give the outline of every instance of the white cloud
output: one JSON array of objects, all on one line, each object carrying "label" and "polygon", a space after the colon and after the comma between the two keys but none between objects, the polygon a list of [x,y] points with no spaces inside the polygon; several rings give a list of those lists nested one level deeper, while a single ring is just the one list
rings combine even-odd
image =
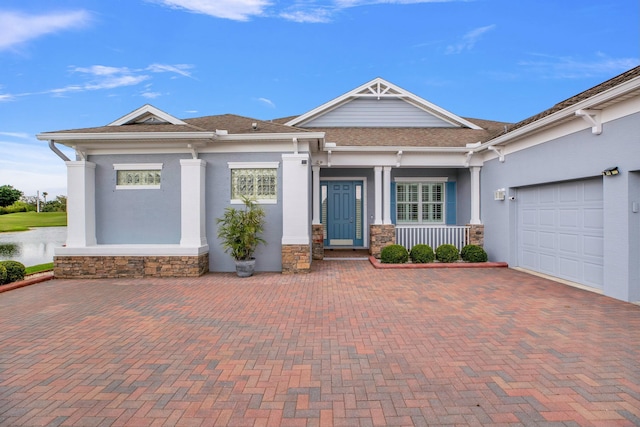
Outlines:
[{"label": "white cloud", "polygon": [[336,5],[341,8],[345,8],[361,6],[376,4],[408,4],[431,3],[442,3],[459,1],[461,0],[335,0]]},{"label": "white cloud", "polygon": [[276,108],[275,104],[270,100],[266,98],[261,97],[257,100],[264,104],[272,108]]},{"label": "white cloud", "polygon": [[[152,76],[148,73],[164,73],[169,72],[181,76],[193,78],[188,70],[194,67],[188,64],[178,64],[174,65],[156,63],[140,69],[133,69],[126,67],[116,67],[100,65],[94,65],[87,67],[73,67],[69,69],[73,74],[77,74],[88,80],[84,83],[78,83],[58,88],[50,89],[37,92],[14,94],[0,94],[0,102],[7,101],[13,101],[18,97],[22,97],[38,95],[45,95],[64,96],[71,93],[76,93],[90,91],[116,89],[121,87],[134,86],[152,79]],[[149,92],[145,97],[160,96],[158,92]]]},{"label": "white cloud", "polygon": [[194,67],[193,65],[187,64],[179,64],[173,65],[163,64],[159,64],[155,63],[157,64],[152,64],[145,69],[151,72],[159,73],[164,72],[170,72],[178,74],[185,77],[193,78],[191,74],[188,70]]},{"label": "white cloud", "polygon": [[601,52],[596,52],[593,58],[583,59],[579,59],[572,57],[564,57],[542,54],[532,54],[537,60],[520,61],[519,65],[526,67],[529,72],[532,72],[546,78],[561,78],[565,79],[610,76],[617,74],[638,66],[638,58],[612,58]]},{"label": "white cloud", "polygon": [[446,54],[458,54],[465,50],[471,50],[475,45],[480,38],[486,33],[496,28],[496,24],[477,28],[465,34],[459,42],[455,44],[448,46],[446,50]]},{"label": "white cloud", "polygon": [[91,17],[89,13],[80,9],[80,11],[60,12],[38,15],[29,15],[16,12],[0,11],[0,51],[14,48],[27,42],[45,35],[65,30],[79,28],[85,26],[91,21]]},{"label": "white cloud", "polygon": [[27,139],[31,137],[29,134],[21,132],[0,132],[0,136],[6,136],[10,137],[23,139]]},{"label": "white cloud", "polygon": [[298,10],[283,12],[280,15],[282,18],[290,21],[302,23],[327,23],[331,21],[332,11],[325,9],[317,9],[305,10]]},{"label": "white cloud", "polygon": [[146,91],[141,94],[142,97],[149,99],[155,99],[161,96],[162,94],[158,92]]},{"label": "white cloud", "polygon": [[253,16],[259,16],[264,14],[266,8],[271,5],[271,2],[264,0],[155,0],[155,2],[173,8],[180,9],[184,9],[194,13],[209,15],[214,17],[242,21],[247,21]]},{"label": "white cloud", "polygon": [[[219,18],[241,21],[246,21],[254,17],[278,17],[290,21],[302,23],[326,23],[331,22],[333,15],[341,10],[354,7],[378,4],[408,4],[453,2],[470,0],[295,0],[283,1],[261,0],[146,0],[176,9],[181,9],[196,13],[203,14]],[[276,12],[269,9],[279,7]]]}]

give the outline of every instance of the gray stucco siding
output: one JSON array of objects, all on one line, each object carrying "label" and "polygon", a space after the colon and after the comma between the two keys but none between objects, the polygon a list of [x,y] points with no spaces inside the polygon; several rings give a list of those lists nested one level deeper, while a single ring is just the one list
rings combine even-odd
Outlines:
[{"label": "gray stucco siding", "polygon": [[[590,128],[507,155],[504,164],[495,159],[485,162],[481,172],[481,218],[485,226],[485,247],[490,259],[504,261],[515,267],[519,265],[517,233],[517,193],[519,189],[528,186],[596,178],[603,180],[604,222],[604,291],[607,295],[626,300],[640,300],[640,268],[635,260],[640,259],[640,249],[637,231],[640,227],[640,213],[632,212],[633,202],[640,202],[640,196],[637,186],[640,167],[640,114],[634,114],[604,124],[602,135],[593,135]],[[508,196],[515,196],[515,200],[493,201],[493,193],[500,188],[505,188]],[[619,176],[602,177],[601,172],[605,169],[616,165],[621,171]]]},{"label": "gray stucco siding", "polygon": [[202,153],[199,157],[207,162],[205,182],[206,190],[206,219],[207,239],[209,246],[209,255],[210,271],[221,272],[235,272],[235,264],[230,255],[225,252],[217,236],[217,224],[216,219],[223,216],[225,208],[229,207],[242,208],[242,205],[231,204],[231,172],[227,162],[278,162],[277,187],[277,204],[262,204],[266,214],[265,219],[265,231],[262,236],[268,244],[259,246],[255,254],[256,262],[256,271],[282,271],[282,265],[281,253],[282,249],[283,218],[282,207],[282,153],[276,153]]},{"label": "gray stucco siding", "polygon": [[[96,238],[98,244],[179,244],[181,231],[180,192],[180,156],[174,155],[93,155],[88,159],[96,164],[95,192],[96,200]],[[162,163],[161,182],[160,189],[116,189],[116,172],[113,165],[126,163]]]}]

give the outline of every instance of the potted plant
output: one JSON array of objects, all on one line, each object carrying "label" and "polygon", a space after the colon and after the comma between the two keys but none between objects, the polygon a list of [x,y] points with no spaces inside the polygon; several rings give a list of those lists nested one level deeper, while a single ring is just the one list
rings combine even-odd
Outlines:
[{"label": "potted plant", "polygon": [[223,216],[217,219],[218,229],[218,238],[222,240],[222,244],[226,252],[230,254],[235,261],[237,274],[241,277],[248,277],[252,275],[255,267],[255,259],[253,255],[256,249],[259,244],[266,244],[265,240],[259,236],[264,231],[264,221],[265,211],[254,200],[244,197],[242,200],[244,204],[244,208],[239,209],[231,207],[226,208]]}]

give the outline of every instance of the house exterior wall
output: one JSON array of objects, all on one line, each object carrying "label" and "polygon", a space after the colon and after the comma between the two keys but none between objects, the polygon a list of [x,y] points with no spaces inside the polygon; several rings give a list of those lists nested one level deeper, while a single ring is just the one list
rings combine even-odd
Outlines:
[{"label": "house exterior wall", "polygon": [[222,216],[225,208],[230,207],[242,208],[242,205],[231,205],[231,172],[228,166],[227,162],[278,162],[278,195],[277,204],[261,204],[266,213],[265,220],[265,230],[262,236],[266,241],[267,245],[260,245],[255,253],[256,263],[256,271],[282,271],[282,261],[281,257],[282,245],[281,241],[283,232],[282,221],[283,216],[282,209],[282,153],[201,153],[199,157],[207,162],[205,183],[206,193],[206,215],[207,241],[209,245],[209,270],[217,272],[235,272],[235,262],[224,250],[217,236],[217,226],[216,219]]},{"label": "house exterior wall", "polygon": [[[95,155],[89,156],[90,161],[96,163],[95,178],[96,237],[97,244],[179,244],[181,227],[180,196],[180,159],[189,157],[185,155],[170,155],[150,154],[148,155]],[[161,189],[116,189],[116,172],[113,165],[121,163],[162,163]]]},{"label": "house exterior wall", "polygon": [[[513,267],[519,267],[517,233],[517,191],[519,187],[564,181],[599,177],[603,179],[604,213],[604,294],[628,301],[640,300],[640,272],[637,261],[640,257],[639,237],[640,214],[632,211],[633,203],[640,203],[639,175],[640,165],[640,112],[604,123],[602,135],[594,135],[589,127],[507,155],[503,164],[495,158],[485,162],[481,172],[481,217],[485,226],[485,247],[490,259],[506,260]],[[617,165],[621,172],[618,176],[600,177],[603,170]],[[505,188],[507,193],[507,201],[493,201],[494,190]],[[569,123],[564,125],[569,129],[576,124]],[[516,196],[515,201],[509,201],[508,196]]]},{"label": "house exterior wall", "polygon": [[451,124],[439,118],[400,99],[382,99],[368,98],[366,99],[357,99],[343,105],[315,119],[303,124],[307,128],[320,127],[454,127]]}]

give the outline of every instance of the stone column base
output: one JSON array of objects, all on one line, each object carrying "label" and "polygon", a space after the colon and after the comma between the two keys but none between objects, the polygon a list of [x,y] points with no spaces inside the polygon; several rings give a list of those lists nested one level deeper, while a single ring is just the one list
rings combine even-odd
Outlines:
[{"label": "stone column base", "polygon": [[469,243],[474,245],[483,246],[484,244],[484,224],[467,224],[470,228],[469,233]]},{"label": "stone column base", "polygon": [[282,274],[306,273],[310,272],[311,264],[311,248],[307,245],[282,245]]},{"label": "stone column base", "polygon": [[386,246],[396,243],[395,230],[395,225],[391,224],[387,224],[383,225],[370,225],[370,236],[369,253],[376,258],[380,257],[381,250]]},{"label": "stone column base", "polygon": [[82,278],[87,279],[120,278],[167,277],[197,277],[209,272],[209,253],[196,256],[55,256],[54,261],[54,278]]},{"label": "stone column base", "polygon": [[313,224],[312,227],[312,260],[324,260],[324,226],[321,224]]}]

